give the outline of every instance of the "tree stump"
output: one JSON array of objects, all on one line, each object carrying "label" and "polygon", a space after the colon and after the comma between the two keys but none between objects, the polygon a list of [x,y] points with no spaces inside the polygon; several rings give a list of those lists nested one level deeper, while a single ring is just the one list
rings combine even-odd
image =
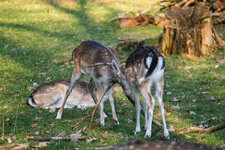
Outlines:
[{"label": "tree stump", "polygon": [[203,4],[205,3],[198,2],[200,3],[195,3],[195,5],[190,7],[180,8],[175,6],[165,13],[166,20],[165,21],[163,34],[162,45],[162,51],[166,54],[185,54],[189,56],[202,56],[209,55],[214,49],[215,45],[215,41],[213,37],[213,30],[211,18],[209,10],[210,9]]}]

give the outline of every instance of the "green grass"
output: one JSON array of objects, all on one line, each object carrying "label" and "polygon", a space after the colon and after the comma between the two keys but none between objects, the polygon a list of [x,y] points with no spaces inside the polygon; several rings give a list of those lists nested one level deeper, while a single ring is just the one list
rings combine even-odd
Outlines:
[{"label": "green grass", "polygon": [[[92,108],[82,111],[76,108],[65,110],[63,115],[62,120],[55,120],[56,112],[51,114],[48,110],[34,109],[25,106],[26,100],[28,96],[31,92],[27,88],[35,83],[39,85],[54,80],[69,79],[71,75],[73,67],[72,65],[52,64],[53,60],[61,61],[70,59],[72,50],[83,41],[91,39],[96,40],[108,46],[118,44],[120,38],[130,38],[139,39],[150,38],[147,44],[156,45],[162,31],[161,27],[150,26],[142,27],[120,29],[117,21],[109,23],[105,22],[117,14],[131,10],[137,11],[149,5],[154,2],[145,0],[141,3],[137,1],[106,1],[102,0],[90,1],[75,1],[71,0],[67,1],[52,2],[49,0],[38,0],[34,1],[24,0],[16,1],[8,0],[0,1],[0,94],[0,136],[10,137],[15,136],[14,143],[25,143],[24,137],[29,136],[33,136],[37,130],[40,136],[58,136],[63,130],[67,136],[73,133],[84,127],[89,125],[89,120],[84,121],[78,128],[72,130],[68,128],[79,121],[81,117],[91,113]],[[213,126],[225,122],[225,101],[225,65],[217,63],[217,59],[224,59],[224,50],[221,49],[208,58],[200,58],[200,60],[191,60],[178,56],[166,56],[166,64],[165,87],[164,101],[168,114],[166,118],[168,126],[173,126],[177,131],[171,133],[171,140],[184,141],[219,146],[224,146],[225,140],[225,131],[221,130],[211,134],[195,133],[181,134],[179,130],[193,126],[197,126],[203,121],[207,121],[203,125]],[[110,123],[111,114],[109,102],[105,103],[105,112],[110,116],[106,120],[106,126],[102,126],[98,123],[94,122],[94,129],[90,131],[86,130],[82,134],[98,139],[88,144],[84,141],[73,142],[67,141],[52,142],[47,149],[57,149],[106,147],[123,143],[133,139],[143,139],[145,133],[143,129],[144,121],[144,117],[141,118],[142,131],[139,135],[134,135],[135,125],[135,110],[122,93],[121,89],[116,93],[115,102],[120,125]],[[157,133],[161,133],[154,124],[152,137],[145,140],[161,140]],[[158,115],[158,109],[156,106],[154,118],[161,120],[161,116]],[[108,131],[108,137],[101,137],[102,131]],[[224,36],[224,26],[217,29]],[[0,145],[7,145],[7,140],[0,140]],[[173,97],[178,99],[182,102],[172,102]],[[179,105],[181,109],[173,109],[174,105]],[[31,125],[37,123],[38,125],[32,129]],[[194,111],[196,115],[191,115],[189,111]],[[214,101],[210,100],[210,97],[215,97]],[[34,119],[42,116],[41,120]],[[3,131],[3,119],[4,121],[4,134]],[[35,142],[29,141],[32,145]],[[97,114],[94,118],[99,118]],[[40,73],[46,73],[45,76]],[[128,51],[126,54],[132,53]]]}]

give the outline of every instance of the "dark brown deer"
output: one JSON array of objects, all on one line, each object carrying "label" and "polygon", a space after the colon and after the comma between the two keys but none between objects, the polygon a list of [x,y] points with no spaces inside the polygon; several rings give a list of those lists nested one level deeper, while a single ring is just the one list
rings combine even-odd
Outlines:
[{"label": "dark brown deer", "polygon": [[110,149],[111,150],[223,150],[225,149],[218,148],[214,146],[208,146],[200,144],[190,143],[181,142],[173,141],[151,141],[137,140],[133,140],[135,141],[131,141],[125,144],[122,144],[118,146],[116,146]]},{"label": "dark brown deer", "polygon": [[152,47],[143,47],[139,48],[130,55],[127,59],[125,65],[125,72],[135,100],[136,112],[136,132],[141,132],[140,123],[140,113],[141,109],[139,97],[139,92],[143,95],[144,99],[143,106],[145,117],[145,126],[146,132],[145,136],[147,137],[151,137],[152,124],[155,101],[151,93],[151,89],[152,85],[154,85],[156,90],[156,96],[158,100],[160,110],[162,115],[164,135],[167,138],[169,138],[169,133],[166,125],[164,105],[163,102],[163,94],[164,78],[163,80],[164,74],[164,67],[165,63],[164,58],[157,50],[156,48]]},{"label": "dark brown deer", "polygon": [[[112,48],[104,46],[104,45],[95,41],[85,41],[80,44],[72,53],[73,60],[75,65],[73,71],[69,88],[66,93],[63,104],[59,111],[58,111],[56,119],[61,119],[65,103],[73,88],[82,75],[86,75],[91,78],[89,85],[89,90],[93,98],[96,103],[99,101],[106,91],[110,89],[114,84],[119,83],[122,87],[126,95],[133,104],[134,102],[130,96],[131,92],[124,72],[122,72],[117,54]],[[103,126],[105,124],[104,120],[103,105],[104,101],[102,101],[99,106],[100,112],[100,122]]]}]

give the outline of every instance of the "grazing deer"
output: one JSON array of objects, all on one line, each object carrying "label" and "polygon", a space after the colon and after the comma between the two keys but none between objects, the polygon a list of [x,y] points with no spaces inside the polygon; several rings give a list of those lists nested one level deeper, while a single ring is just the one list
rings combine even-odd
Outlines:
[{"label": "grazing deer", "polygon": [[200,144],[190,143],[181,142],[173,141],[150,141],[138,140],[134,140],[127,143],[116,146],[110,149],[111,150],[147,150],[223,150],[220,148],[218,148],[214,146],[208,146]]},{"label": "grazing deer", "polygon": [[[62,106],[63,100],[64,97],[66,92],[69,87],[70,81],[66,80],[61,80],[59,81],[55,81],[48,83],[42,85],[36,88],[27,99],[27,105],[29,105],[33,107],[38,107],[46,109],[50,108],[53,112],[56,108],[60,108]],[[76,85],[73,89],[65,105],[65,108],[72,108],[76,106],[79,108],[93,107],[95,104],[93,99],[88,89],[88,82],[84,81],[78,81]],[[108,97],[110,102],[112,110],[113,119],[117,121],[118,121],[117,116],[115,111],[113,93],[113,88],[111,88],[105,96],[103,101],[105,101]]]},{"label": "grazing deer", "polygon": [[164,78],[163,80],[164,72],[164,67],[165,63],[164,58],[154,47],[140,47],[129,56],[126,61],[125,66],[125,72],[133,94],[135,100],[136,112],[136,132],[141,132],[140,123],[140,113],[141,109],[139,95],[139,90],[142,95],[143,95],[144,99],[143,106],[145,117],[145,126],[146,132],[145,136],[150,137],[151,137],[152,124],[155,101],[151,93],[151,89],[152,85],[154,85],[156,90],[156,96],[158,100],[160,110],[162,115],[164,135],[167,138],[169,138],[169,133],[166,125],[164,105],[163,102],[163,92]]},{"label": "grazing deer", "polygon": [[[122,72],[118,57],[116,53],[112,48],[104,46],[104,45],[95,41],[83,41],[72,53],[73,60],[75,65],[73,71],[69,88],[66,93],[63,104],[59,111],[58,111],[56,119],[61,119],[65,103],[73,88],[82,75],[86,75],[91,78],[89,85],[89,91],[93,98],[96,103],[99,101],[106,91],[110,89],[114,84],[119,83],[122,87],[126,95],[133,104],[134,102],[130,96],[131,92],[124,72]],[[102,101],[99,106],[100,112],[100,122],[103,126],[105,123],[104,118],[103,107],[104,101]]]}]

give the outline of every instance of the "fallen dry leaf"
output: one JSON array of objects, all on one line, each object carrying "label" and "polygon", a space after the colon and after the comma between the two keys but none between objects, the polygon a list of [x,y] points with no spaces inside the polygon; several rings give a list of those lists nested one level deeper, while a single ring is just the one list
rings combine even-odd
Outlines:
[{"label": "fallen dry leaf", "polygon": [[181,102],[179,99],[175,98],[174,98],[170,101],[175,102]]},{"label": "fallen dry leaf", "polygon": [[167,129],[171,132],[175,132],[174,126],[173,125],[169,125],[169,129]]},{"label": "fallen dry leaf", "polygon": [[215,68],[218,68],[219,66],[220,65],[216,65]]},{"label": "fallen dry leaf", "polygon": [[218,118],[216,117],[212,117],[212,120],[216,120]]},{"label": "fallen dry leaf", "polygon": [[79,140],[79,139],[82,135],[79,131],[70,135],[71,141],[73,141],[74,142]]},{"label": "fallen dry leaf", "polygon": [[202,94],[208,94],[208,92],[202,92]]},{"label": "fallen dry leaf", "polygon": [[180,109],[180,106],[178,105],[174,106],[170,107],[173,109]]},{"label": "fallen dry leaf", "polygon": [[36,123],[34,124],[32,124],[31,127],[33,128],[37,126],[39,124]]},{"label": "fallen dry leaf", "polygon": [[26,88],[30,91],[34,90],[33,89],[33,87],[29,86]]},{"label": "fallen dry leaf", "polygon": [[173,93],[171,92],[166,92],[166,95],[171,95]]},{"label": "fallen dry leaf", "polygon": [[103,143],[105,141],[101,138],[100,137],[100,142]]},{"label": "fallen dry leaf", "polygon": [[96,137],[92,137],[88,139],[86,139],[86,143],[90,143],[97,140],[97,138]]},{"label": "fallen dry leaf", "polygon": [[189,139],[192,138],[192,137],[186,134],[185,133],[185,137]]},{"label": "fallen dry leaf", "polygon": [[189,69],[192,67],[189,66],[187,66],[184,68],[187,73],[190,73]]},{"label": "fallen dry leaf", "polygon": [[35,81],[33,84],[33,87],[38,86],[38,85]]},{"label": "fallen dry leaf", "polygon": [[49,146],[50,142],[39,142],[41,143],[36,143],[32,146],[34,147],[41,148]]},{"label": "fallen dry leaf", "polygon": [[103,137],[108,137],[109,136],[107,131],[102,131],[104,132],[100,135]]},{"label": "fallen dry leaf", "polygon": [[189,114],[191,115],[195,115],[197,114],[193,111],[190,111]]},{"label": "fallen dry leaf", "polygon": [[223,59],[217,59],[217,62],[221,64],[225,63],[225,60]]},{"label": "fallen dry leaf", "polygon": [[[171,113],[170,112],[166,113],[168,112],[165,112],[165,116],[171,115]],[[161,116],[161,112],[160,113],[159,111],[158,116]]]},{"label": "fallen dry leaf", "polygon": [[133,123],[133,120],[130,119],[129,118],[127,122],[128,124]]},{"label": "fallen dry leaf", "polygon": [[202,139],[202,137],[201,137],[197,139],[197,143],[198,141],[199,143],[205,141],[206,141],[206,139]]},{"label": "fallen dry leaf", "polygon": [[216,100],[214,96],[211,96],[209,99],[209,100],[214,101]]},{"label": "fallen dry leaf", "polygon": [[34,121],[35,119],[35,121],[42,120],[44,118],[42,117],[35,117]]},{"label": "fallen dry leaf", "polygon": [[6,138],[9,144],[11,144],[13,142],[11,138],[9,137]]},{"label": "fallen dry leaf", "polygon": [[37,130],[35,133],[35,135],[39,135],[40,134]]},{"label": "fallen dry leaf", "polygon": [[54,65],[58,64],[58,61],[54,59],[53,61],[52,59],[52,64],[56,64]]}]

